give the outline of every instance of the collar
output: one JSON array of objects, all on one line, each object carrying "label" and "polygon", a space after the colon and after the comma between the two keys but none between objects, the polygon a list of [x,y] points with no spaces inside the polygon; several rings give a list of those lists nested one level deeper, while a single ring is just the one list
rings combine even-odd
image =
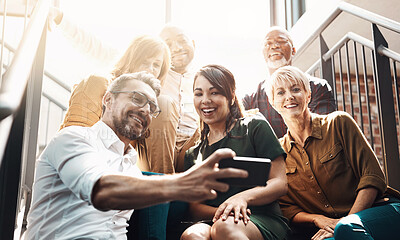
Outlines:
[{"label": "collar", "polygon": [[268,85],[266,84],[269,84],[269,80],[267,79],[263,80],[260,84],[260,85],[262,89],[265,89],[265,92],[267,88],[268,90]]},{"label": "collar", "polygon": [[195,70],[193,66],[190,63],[190,67],[189,65],[188,68],[186,72],[182,74],[178,73],[171,69],[170,68],[169,72],[172,76],[177,77],[192,78],[195,72],[194,70]]},{"label": "collar", "polygon": [[322,117],[320,115],[313,113],[311,113],[312,124],[312,128],[311,137],[317,138],[318,139],[322,139],[322,125],[321,120],[322,122]]},{"label": "collar", "polygon": [[[124,149],[125,145],[119,138],[113,130],[105,123],[101,120],[94,124],[92,128],[96,130],[98,132],[98,136],[99,138],[103,143],[106,148],[112,150],[122,156],[125,155],[125,153]],[[128,155],[135,155],[135,151],[133,147],[129,144],[128,149],[126,154]]]},{"label": "collar", "polygon": [[[322,124],[321,122],[322,118],[320,115],[313,113],[311,113],[311,129],[312,127],[311,136],[309,136],[309,138],[312,137],[318,139],[322,139]],[[288,132],[283,138],[283,140],[282,144],[287,151],[288,152],[290,152],[292,149],[295,143],[295,142],[292,136],[291,135],[289,129]]]}]

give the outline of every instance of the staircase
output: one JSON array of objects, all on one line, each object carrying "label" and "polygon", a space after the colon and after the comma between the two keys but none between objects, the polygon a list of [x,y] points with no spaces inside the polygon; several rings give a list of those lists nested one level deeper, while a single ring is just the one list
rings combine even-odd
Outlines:
[{"label": "staircase", "polygon": [[[339,110],[346,111],[354,117],[381,161],[389,184],[400,189],[399,126],[400,112],[398,67],[400,59],[399,49],[389,47],[397,44],[400,31],[400,23],[346,2],[340,2],[303,41],[295,36],[301,28],[301,19],[292,29],[295,43],[301,43],[294,64],[300,63],[305,58],[309,59],[315,49],[312,44],[316,42],[319,46],[318,60],[301,68],[311,74],[327,79],[333,88]],[[1,239],[19,239],[24,221],[24,217],[30,202],[30,194],[36,157],[57,129],[66,109],[65,103],[61,102],[54,96],[54,92],[63,91],[68,94],[71,88],[45,70],[44,62],[47,27],[47,14],[52,0],[38,0],[32,10],[27,9],[21,18],[25,22],[22,36],[17,47],[9,44],[3,27],[1,42],[0,117],[0,225]],[[351,15],[369,25],[370,38],[358,33],[358,29],[343,32],[341,38],[333,43],[326,38],[328,30],[334,27],[341,15]],[[10,18],[7,13],[7,1],[5,0],[1,12],[4,22]],[[397,38],[385,38],[388,34]]]}]

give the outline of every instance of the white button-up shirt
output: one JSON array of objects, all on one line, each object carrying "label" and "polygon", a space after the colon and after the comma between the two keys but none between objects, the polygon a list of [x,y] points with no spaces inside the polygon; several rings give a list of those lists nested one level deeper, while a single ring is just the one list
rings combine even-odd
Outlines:
[{"label": "white button-up shirt", "polygon": [[182,136],[185,138],[192,136],[198,127],[198,115],[195,109],[193,101],[193,89],[194,75],[193,71],[189,71],[183,74],[180,74],[171,70],[169,70],[167,77],[161,90],[161,94],[167,95],[171,97],[177,106],[179,110],[179,119],[177,132],[178,136]]},{"label": "white button-up shirt", "polygon": [[125,211],[114,210],[106,211],[100,211],[94,208],[91,202],[91,196],[94,185],[102,176],[110,174],[137,176],[141,176],[141,172],[136,165],[137,157],[137,152],[130,146],[128,153],[124,154],[124,144],[109,126],[100,121],[90,128],[75,126],[68,127],[60,131],[43,152],[37,161],[33,192],[32,204],[28,216],[28,227],[25,239],[126,239],[126,227],[133,210]]}]

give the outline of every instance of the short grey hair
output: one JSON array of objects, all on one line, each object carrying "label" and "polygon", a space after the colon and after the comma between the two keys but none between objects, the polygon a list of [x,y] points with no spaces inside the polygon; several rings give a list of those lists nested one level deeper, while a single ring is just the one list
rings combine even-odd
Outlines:
[{"label": "short grey hair", "polygon": [[156,94],[157,98],[159,96],[161,88],[160,81],[154,77],[155,76],[145,71],[141,71],[143,72],[131,73],[123,74],[112,81],[107,90],[109,92],[117,91],[121,91],[126,85],[126,82],[129,81],[134,80],[141,81],[147,84],[153,89]]}]

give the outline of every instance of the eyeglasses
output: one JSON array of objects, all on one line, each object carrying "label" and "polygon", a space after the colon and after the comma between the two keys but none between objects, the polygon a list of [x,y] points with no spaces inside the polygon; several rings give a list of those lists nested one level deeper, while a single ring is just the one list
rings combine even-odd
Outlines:
[{"label": "eyeglasses", "polygon": [[266,47],[270,47],[274,45],[278,45],[281,46],[285,45],[289,43],[289,41],[284,39],[279,39],[277,40],[267,40],[264,42],[264,46]]},{"label": "eyeglasses", "polygon": [[139,107],[143,107],[148,103],[149,103],[150,109],[150,115],[154,118],[155,118],[159,115],[161,111],[157,104],[154,102],[148,99],[148,97],[142,93],[135,91],[112,91],[110,92],[114,94],[119,93],[131,93],[132,95],[132,99],[131,99],[134,104]]}]

